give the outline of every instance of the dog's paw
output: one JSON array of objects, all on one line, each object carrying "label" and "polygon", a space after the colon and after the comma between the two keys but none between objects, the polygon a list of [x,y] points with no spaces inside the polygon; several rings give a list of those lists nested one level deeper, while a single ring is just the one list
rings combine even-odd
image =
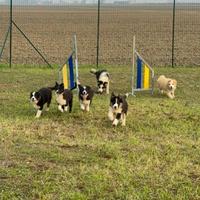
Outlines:
[{"label": "dog's paw", "polygon": [[59,111],[63,113],[65,111],[62,109],[58,109]]},{"label": "dog's paw", "polygon": [[63,114],[64,111],[61,105],[58,105],[58,110],[62,112]]},{"label": "dog's paw", "polygon": [[85,108],[84,104],[80,104],[81,111],[82,109],[84,112]]},{"label": "dog's paw", "polygon": [[126,124],[125,120],[122,120],[122,126],[126,126]]},{"label": "dog's paw", "polygon": [[170,95],[171,96],[167,96],[171,99],[174,99],[174,97]]},{"label": "dog's paw", "polygon": [[114,121],[114,117],[112,117],[108,116],[108,118],[112,123]]},{"label": "dog's paw", "polygon": [[108,117],[110,121],[114,121],[114,116],[112,112],[110,110],[108,113]]},{"label": "dog's paw", "polygon": [[90,111],[90,107],[88,106],[87,105],[85,109],[87,113],[88,112]]},{"label": "dog's paw", "polygon": [[112,124],[113,126],[117,126],[118,125],[118,121],[119,120],[115,119]]},{"label": "dog's paw", "polygon": [[112,115],[108,115],[109,120],[113,122],[114,121],[114,117]]},{"label": "dog's paw", "polygon": [[36,114],[35,118],[40,118],[40,117],[42,113],[41,109],[40,111],[39,109]]}]

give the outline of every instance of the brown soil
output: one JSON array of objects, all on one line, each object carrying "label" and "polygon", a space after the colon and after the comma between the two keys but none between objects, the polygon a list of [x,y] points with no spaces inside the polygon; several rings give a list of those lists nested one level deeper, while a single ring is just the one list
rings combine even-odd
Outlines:
[{"label": "brown soil", "polygon": [[[100,64],[116,65],[120,64],[124,65],[131,64],[132,44],[132,37],[136,34],[136,45],[137,49],[151,65],[161,66],[166,66],[171,64],[171,55],[172,41],[171,37],[172,31],[172,7],[149,6],[148,7],[102,8],[101,16],[100,35]],[[72,39],[73,33],[77,33],[79,64],[96,64],[96,43],[97,21],[97,8],[91,7],[46,7],[38,6],[36,7],[14,7],[14,20],[17,24],[31,40],[34,44],[45,56],[51,64],[62,64],[70,52],[72,44]],[[200,65],[200,8],[194,7],[178,7],[176,15],[175,48],[175,61],[177,65]],[[36,54],[19,32],[14,27],[13,40],[13,59],[14,63],[25,64],[44,64],[40,57]],[[0,15],[5,24],[0,26],[2,30],[0,34],[0,44],[5,33],[8,16],[8,11],[4,8]],[[4,56],[4,60],[8,60],[8,43]]]}]

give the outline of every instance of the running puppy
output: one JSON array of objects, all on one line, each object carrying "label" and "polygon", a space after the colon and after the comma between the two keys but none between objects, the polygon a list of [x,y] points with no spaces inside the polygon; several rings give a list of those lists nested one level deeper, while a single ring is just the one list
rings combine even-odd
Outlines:
[{"label": "running puppy", "polygon": [[109,120],[111,120],[113,126],[117,126],[119,122],[121,122],[123,127],[124,126],[126,125],[126,118],[128,110],[128,104],[126,100],[126,99],[128,95],[116,95],[113,93],[111,94],[109,110],[108,115]]},{"label": "running puppy", "polygon": [[70,114],[72,110],[73,100],[73,95],[72,91],[68,89],[64,89],[64,85],[63,83],[59,84],[56,82],[54,87],[52,89],[56,91],[56,100],[58,104],[58,110],[60,110],[62,112],[66,111],[67,112],[68,110],[68,106],[69,108],[69,112]]},{"label": "running puppy", "polygon": [[163,95],[164,92],[170,99],[174,99],[175,97],[175,93],[174,95],[177,85],[177,81],[175,79],[167,78],[163,75],[161,75],[158,79],[157,81],[158,87],[160,91]]},{"label": "running puppy", "polygon": [[34,117],[39,118],[41,116],[44,105],[47,104],[47,108],[46,109],[48,112],[51,101],[52,97],[52,92],[50,88],[41,88],[41,89],[35,92],[31,92],[30,95],[30,100],[33,105],[37,110],[36,116]]},{"label": "running puppy", "polygon": [[107,95],[108,93],[109,95],[109,88],[110,80],[109,73],[105,70],[101,70],[97,71],[96,69],[91,69],[91,71],[90,72],[96,75],[98,89],[98,93],[102,94],[105,90]]},{"label": "running puppy", "polygon": [[94,94],[94,92],[90,86],[82,86],[79,82],[78,84],[79,92],[79,96],[80,106],[81,110],[88,111],[90,110],[90,105],[91,105]]}]

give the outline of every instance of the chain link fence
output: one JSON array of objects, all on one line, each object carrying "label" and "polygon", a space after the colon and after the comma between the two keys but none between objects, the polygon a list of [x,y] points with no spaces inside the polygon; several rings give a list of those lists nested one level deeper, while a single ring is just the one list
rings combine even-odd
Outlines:
[{"label": "chain link fence", "polygon": [[177,3],[176,8],[176,13],[175,34],[175,61],[176,65],[185,66],[183,65],[192,66],[200,66],[200,13],[200,1],[191,1],[189,0],[184,3],[185,4]]},{"label": "chain link fence", "polygon": [[8,63],[9,61],[9,35],[10,13],[10,6],[9,2],[4,2],[6,3],[0,2],[0,58],[3,58],[0,61],[0,62],[4,63]]},{"label": "chain link fence", "polygon": [[[173,0],[164,1],[160,0],[127,1],[125,0],[105,0],[101,2],[100,12],[99,41],[99,64],[104,65],[130,65],[132,54],[132,39],[134,34],[136,37],[136,48],[151,65],[156,66],[170,66],[172,62],[172,42],[173,12]],[[17,25],[26,35],[47,60],[53,65],[60,65],[65,61],[72,48],[72,37],[75,32],[77,36],[79,64],[96,65],[97,50],[98,0],[90,0],[75,1],[65,0],[35,0],[25,1],[21,0],[13,3],[13,20]],[[180,66],[200,66],[200,0],[189,1],[177,0],[175,14],[175,36],[174,51],[175,65]],[[12,52],[13,52],[12,61],[14,64],[45,65],[44,61],[15,27],[13,27],[13,37],[12,41],[13,45]],[[0,47],[3,43],[9,23],[9,4],[4,2],[0,7],[0,25]],[[8,42],[0,62],[3,63],[8,62],[9,59]]]}]

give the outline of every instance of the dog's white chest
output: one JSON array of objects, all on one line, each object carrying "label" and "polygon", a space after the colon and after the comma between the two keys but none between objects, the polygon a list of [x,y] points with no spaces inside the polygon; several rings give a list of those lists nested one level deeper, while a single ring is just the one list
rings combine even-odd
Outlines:
[{"label": "dog's white chest", "polygon": [[34,102],[32,102],[33,106],[35,109],[39,109],[41,107],[39,106]]},{"label": "dog's white chest", "polygon": [[56,100],[59,105],[66,105],[66,101],[63,97],[63,94],[57,94],[56,96]]},{"label": "dog's white chest", "polygon": [[82,104],[87,105],[91,104],[90,103],[90,100],[85,100],[85,98],[82,102]]},{"label": "dog's white chest", "polygon": [[112,111],[114,114],[121,113],[122,113],[122,108],[120,107],[117,109],[112,109]]},{"label": "dog's white chest", "polygon": [[82,95],[83,100],[82,98],[81,103],[85,105],[89,105],[90,104],[90,100],[87,100],[88,95]]}]

